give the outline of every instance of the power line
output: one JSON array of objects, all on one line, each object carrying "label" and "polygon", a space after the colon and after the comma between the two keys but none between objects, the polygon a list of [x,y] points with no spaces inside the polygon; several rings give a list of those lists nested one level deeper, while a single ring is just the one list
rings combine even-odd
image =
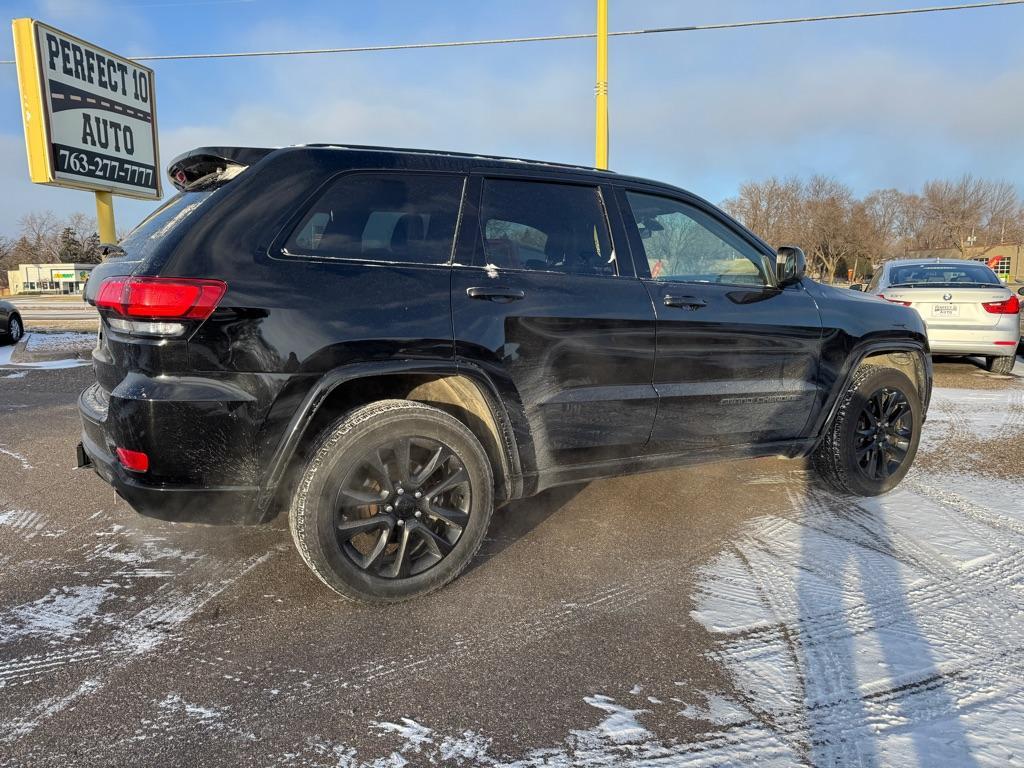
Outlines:
[{"label": "power line", "polygon": [[[505,45],[527,43],[595,39],[596,32],[476,40],[307,49],[189,54],[149,55],[129,57],[133,61],[156,61],[245,58],[353,53]],[[854,12],[842,14],[697,25],[678,26],[608,32],[609,37],[619,37],[684,32],[704,31],[820,22],[970,10],[1003,6],[1023,5],[1024,0],[993,0],[986,2],[867,12]],[[0,64],[14,64],[14,60],[2,60]]]}]

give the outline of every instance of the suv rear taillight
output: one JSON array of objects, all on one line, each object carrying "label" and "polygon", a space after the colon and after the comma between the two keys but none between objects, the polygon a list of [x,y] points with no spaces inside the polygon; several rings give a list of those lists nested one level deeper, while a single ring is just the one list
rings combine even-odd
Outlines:
[{"label": "suv rear taillight", "polygon": [[996,314],[1016,314],[1020,312],[1021,307],[1019,299],[1016,295],[1012,295],[1009,299],[999,302],[982,303],[983,308],[989,313]]},{"label": "suv rear taillight", "polygon": [[226,292],[227,286],[223,281],[206,279],[143,277],[112,277],[102,283],[97,294],[96,308],[110,310],[115,316],[107,318],[113,330],[136,335],[157,336],[177,336],[184,333],[186,326],[180,320],[203,321],[211,315]]}]

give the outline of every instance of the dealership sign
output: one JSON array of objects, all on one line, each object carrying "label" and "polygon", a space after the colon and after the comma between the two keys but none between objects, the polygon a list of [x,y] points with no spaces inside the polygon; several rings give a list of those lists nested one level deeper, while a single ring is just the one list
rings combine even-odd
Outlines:
[{"label": "dealership sign", "polygon": [[161,198],[153,71],[32,19],[16,19],[13,25],[17,70],[31,181],[35,182],[148,199]]}]

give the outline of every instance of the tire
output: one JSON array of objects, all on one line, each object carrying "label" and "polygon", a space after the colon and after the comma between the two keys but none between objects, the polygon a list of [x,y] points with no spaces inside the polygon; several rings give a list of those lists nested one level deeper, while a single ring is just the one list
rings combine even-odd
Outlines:
[{"label": "tire", "polygon": [[1008,375],[1010,374],[1016,362],[1016,355],[1010,356],[986,357],[986,370],[995,374]]},{"label": "tire", "polygon": [[289,512],[290,528],[298,553],[318,578],[344,598],[369,603],[392,603],[431,593],[456,578],[479,550],[488,527],[494,504],[492,467],[480,442],[464,424],[444,411],[421,403],[403,400],[383,400],[353,410],[322,431],[304,468]]},{"label": "tire", "polygon": [[8,326],[7,338],[11,344],[17,344],[24,335],[24,328],[21,319],[19,315],[14,314],[9,317]]},{"label": "tire", "polygon": [[848,390],[843,394],[834,420],[812,455],[812,465],[820,479],[831,489],[847,495],[872,496],[883,494],[895,488],[910,469],[918,448],[923,415],[923,410],[917,390],[905,374],[893,368],[866,365],[858,369]]}]

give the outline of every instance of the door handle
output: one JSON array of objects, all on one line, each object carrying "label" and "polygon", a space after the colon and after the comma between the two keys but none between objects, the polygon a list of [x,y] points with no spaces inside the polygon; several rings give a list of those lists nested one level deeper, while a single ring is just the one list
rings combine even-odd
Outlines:
[{"label": "door handle", "polygon": [[485,287],[473,287],[467,288],[467,295],[471,298],[488,300],[501,303],[506,303],[525,298],[525,291],[518,289],[496,286],[489,286]]},{"label": "door handle", "polygon": [[707,305],[706,300],[692,296],[681,296],[665,295],[663,299],[663,304],[668,307],[685,308],[696,310]]}]

